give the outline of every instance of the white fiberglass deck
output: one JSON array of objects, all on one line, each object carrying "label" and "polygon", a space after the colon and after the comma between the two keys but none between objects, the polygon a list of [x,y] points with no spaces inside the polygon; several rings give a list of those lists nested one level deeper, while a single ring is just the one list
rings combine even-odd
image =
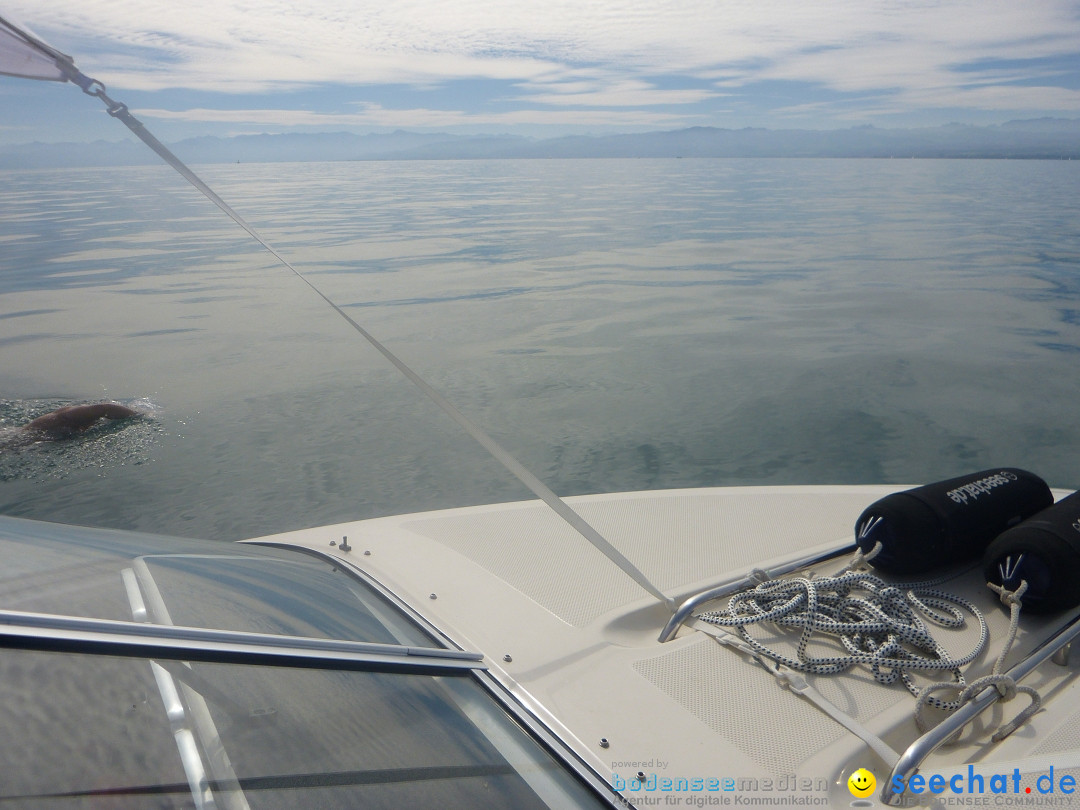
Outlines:
[{"label": "white fiberglass deck", "polygon": [[[617,785],[643,773],[646,785],[630,782],[626,796],[645,795],[649,779],[727,780],[758,789],[792,787],[845,805],[854,800],[844,784],[849,773],[866,766],[883,782],[895,762],[884,762],[863,742],[808,701],[786,689],[758,664],[693,627],[684,627],[666,644],[657,639],[671,613],[537,501],[382,518],[259,538],[259,542],[296,544],[334,555],[363,570],[403,598],[464,648],[482,651],[492,672],[542,719],[566,737],[583,759]],[[855,519],[868,504],[901,486],[735,487],[573,497],[566,500],[666,594],[677,601],[729,578],[814,552],[851,546]],[[1020,770],[1029,785],[1051,762],[1057,780],[1070,769],[1080,776],[1080,692],[1076,685],[1079,655],[1066,666],[1046,662],[1026,682],[1040,689],[1048,707],[1000,745],[988,743],[994,729],[1022,708],[1024,700],[994,706],[965,731],[961,744],[937,750],[923,772],[999,762]],[[827,700],[866,727],[899,754],[920,735],[911,716],[916,701],[901,685],[881,686],[862,668],[836,676],[807,678]],[[970,568],[942,587],[975,601],[987,618],[992,641],[967,674],[969,680],[989,671],[1007,632],[1008,613]],[[1061,625],[1063,617],[1025,617],[1010,661],[1023,657]],[[963,631],[945,631],[942,641],[951,652],[971,648],[978,634],[974,621]],[[820,564],[816,573],[833,573],[844,564],[845,558]],[[345,536],[350,550],[340,551]]]}]

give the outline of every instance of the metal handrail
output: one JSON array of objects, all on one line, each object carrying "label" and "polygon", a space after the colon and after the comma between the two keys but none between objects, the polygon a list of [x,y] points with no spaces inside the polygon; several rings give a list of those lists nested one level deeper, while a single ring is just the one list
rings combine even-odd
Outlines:
[{"label": "metal handrail", "polygon": [[435,648],[243,632],[9,611],[0,611],[0,647],[47,650],[131,657],[277,666],[413,673],[450,674],[483,668],[481,653]]},{"label": "metal handrail", "polygon": [[[892,790],[893,780],[899,776],[905,785],[929,755],[968,723],[996,702],[999,694],[993,685],[989,685],[969,702],[912,743],[900,757],[882,789],[880,799],[885,805],[898,806],[903,798]],[[1080,636],[1080,616],[1074,616],[1070,622],[1006,672],[1017,683],[1045,661]]]},{"label": "metal handrail", "polygon": [[780,564],[769,570],[755,569],[748,574],[735,576],[709,589],[690,596],[679,605],[657,638],[660,643],[668,642],[696,608],[711,601],[724,597],[754,585],[758,582],[784,575],[800,569],[836,558],[855,551],[857,544],[848,544],[832,550],[811,554]]}]

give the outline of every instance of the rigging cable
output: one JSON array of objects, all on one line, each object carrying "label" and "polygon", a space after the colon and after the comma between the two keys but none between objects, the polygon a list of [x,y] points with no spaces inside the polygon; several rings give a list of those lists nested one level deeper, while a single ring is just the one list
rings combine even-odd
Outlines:
[{"label": "rigging cable", "polygon": [[447,415],[480,444],[511,473],[573,528],[645,590],[674,611],[674,602],[661,591],[627,558],[536,476],[377,339],[335,303],[263,238],[258,231],[230,206],[162,143],[130,112],[126,105],[108,97],[104,84],[85,75],[75,67],[73,59],[0,17],[0,24],[10,30],[24,42],[53,59],[63,78],[79,86],[86,94],[99,98],[106,106],[108,114],[117,119],[245,231],[325,302],[371,345],[412,382]]}]

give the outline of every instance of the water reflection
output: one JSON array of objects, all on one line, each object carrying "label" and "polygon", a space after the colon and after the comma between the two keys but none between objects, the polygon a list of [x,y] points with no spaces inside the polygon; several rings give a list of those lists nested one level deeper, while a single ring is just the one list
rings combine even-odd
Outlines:
[{"label": "water reflection", "polygon": [[[919,482],[1001,463],[1028,467],[1060,487],[1080,483],[1074,464],[1080,441],[1067,416],[1080,386],[1072,367],[1080,342],[1076,267],[1080,259],[1076,165],[1033,161],[615,160],[232,165],[202,167],[206,179],[323,289],[562,494],[608,490],[755,483]],[[149,397],[165,406],[145,447],[118,449],[105,465],[63,455],[64,473],[15,475],[5,466],[0,511],[184,534],[237,537],[354,518],[527,496],[304,288],[167,169],[8,173],[0,198],[0,392],[13,401]]]}]

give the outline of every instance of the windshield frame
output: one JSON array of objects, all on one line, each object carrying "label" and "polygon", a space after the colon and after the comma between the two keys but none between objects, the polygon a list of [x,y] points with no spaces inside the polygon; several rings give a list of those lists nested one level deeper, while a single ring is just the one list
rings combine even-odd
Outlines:
[{"label": "windshield frame", "polygon": [[[579,754],[570,741],[575,739],[573,734],[559,723],[541,704],[503,681],[486,666],[478,666],[465,673],[475,679],[493,700],[552,756],[570,770],[599,796],[613,807],[625,808],[633,806]],[[467,650],[399,595],[357,564],[319,549],[276,541],[249,540],[240,542],[244,545],[262,546],[299,553],[338,565],[343,571],[377,592],[394,608],[399,610],[433,638],[447,648],[463,652]]]},{"label": "windshield frame", "polygon": [[466,649],[443,630],[414,608],[411,604],[358,565],[341,557],[308,547],[281,542],[254,540],[239,541],[239,545],[267,548],[291,552],[304,556],[311,557],[338,567],[341,571],[372,591],[383,600],[387,607],[398,612],[412,624],[442,648],[462,651]]},{"label": "windshield frame", "polygon": [[[410,624],[437,647],[251,632],[155,623],[129,586],[133,571],[123,572],[134,619],[120,620],[0,609],[0,648],[63,654],[102,656],[150,661],[156,670],[193,662],[340,671],[380,672],[392,675],[421,675],[458,683],[466,694],[475,692],[480,734],[510,738],[518,762],[529,762],[531,757],[546,755],[557,772],[604,806],[627,807],[626,802],[574,748],[575,738],[542,711],[489,671],[480,652],[465,650],[393,592],[350,561],[312,549],[278,543],[250,543],[315,558],[336,568],[382,604],[397,623]],[[182,752],[194,796],[208,796],[199,786],[215,781],[200,769],[190,741],[187,755]],[[468,690],[462,680],[472,681],[476,688]]]}]

